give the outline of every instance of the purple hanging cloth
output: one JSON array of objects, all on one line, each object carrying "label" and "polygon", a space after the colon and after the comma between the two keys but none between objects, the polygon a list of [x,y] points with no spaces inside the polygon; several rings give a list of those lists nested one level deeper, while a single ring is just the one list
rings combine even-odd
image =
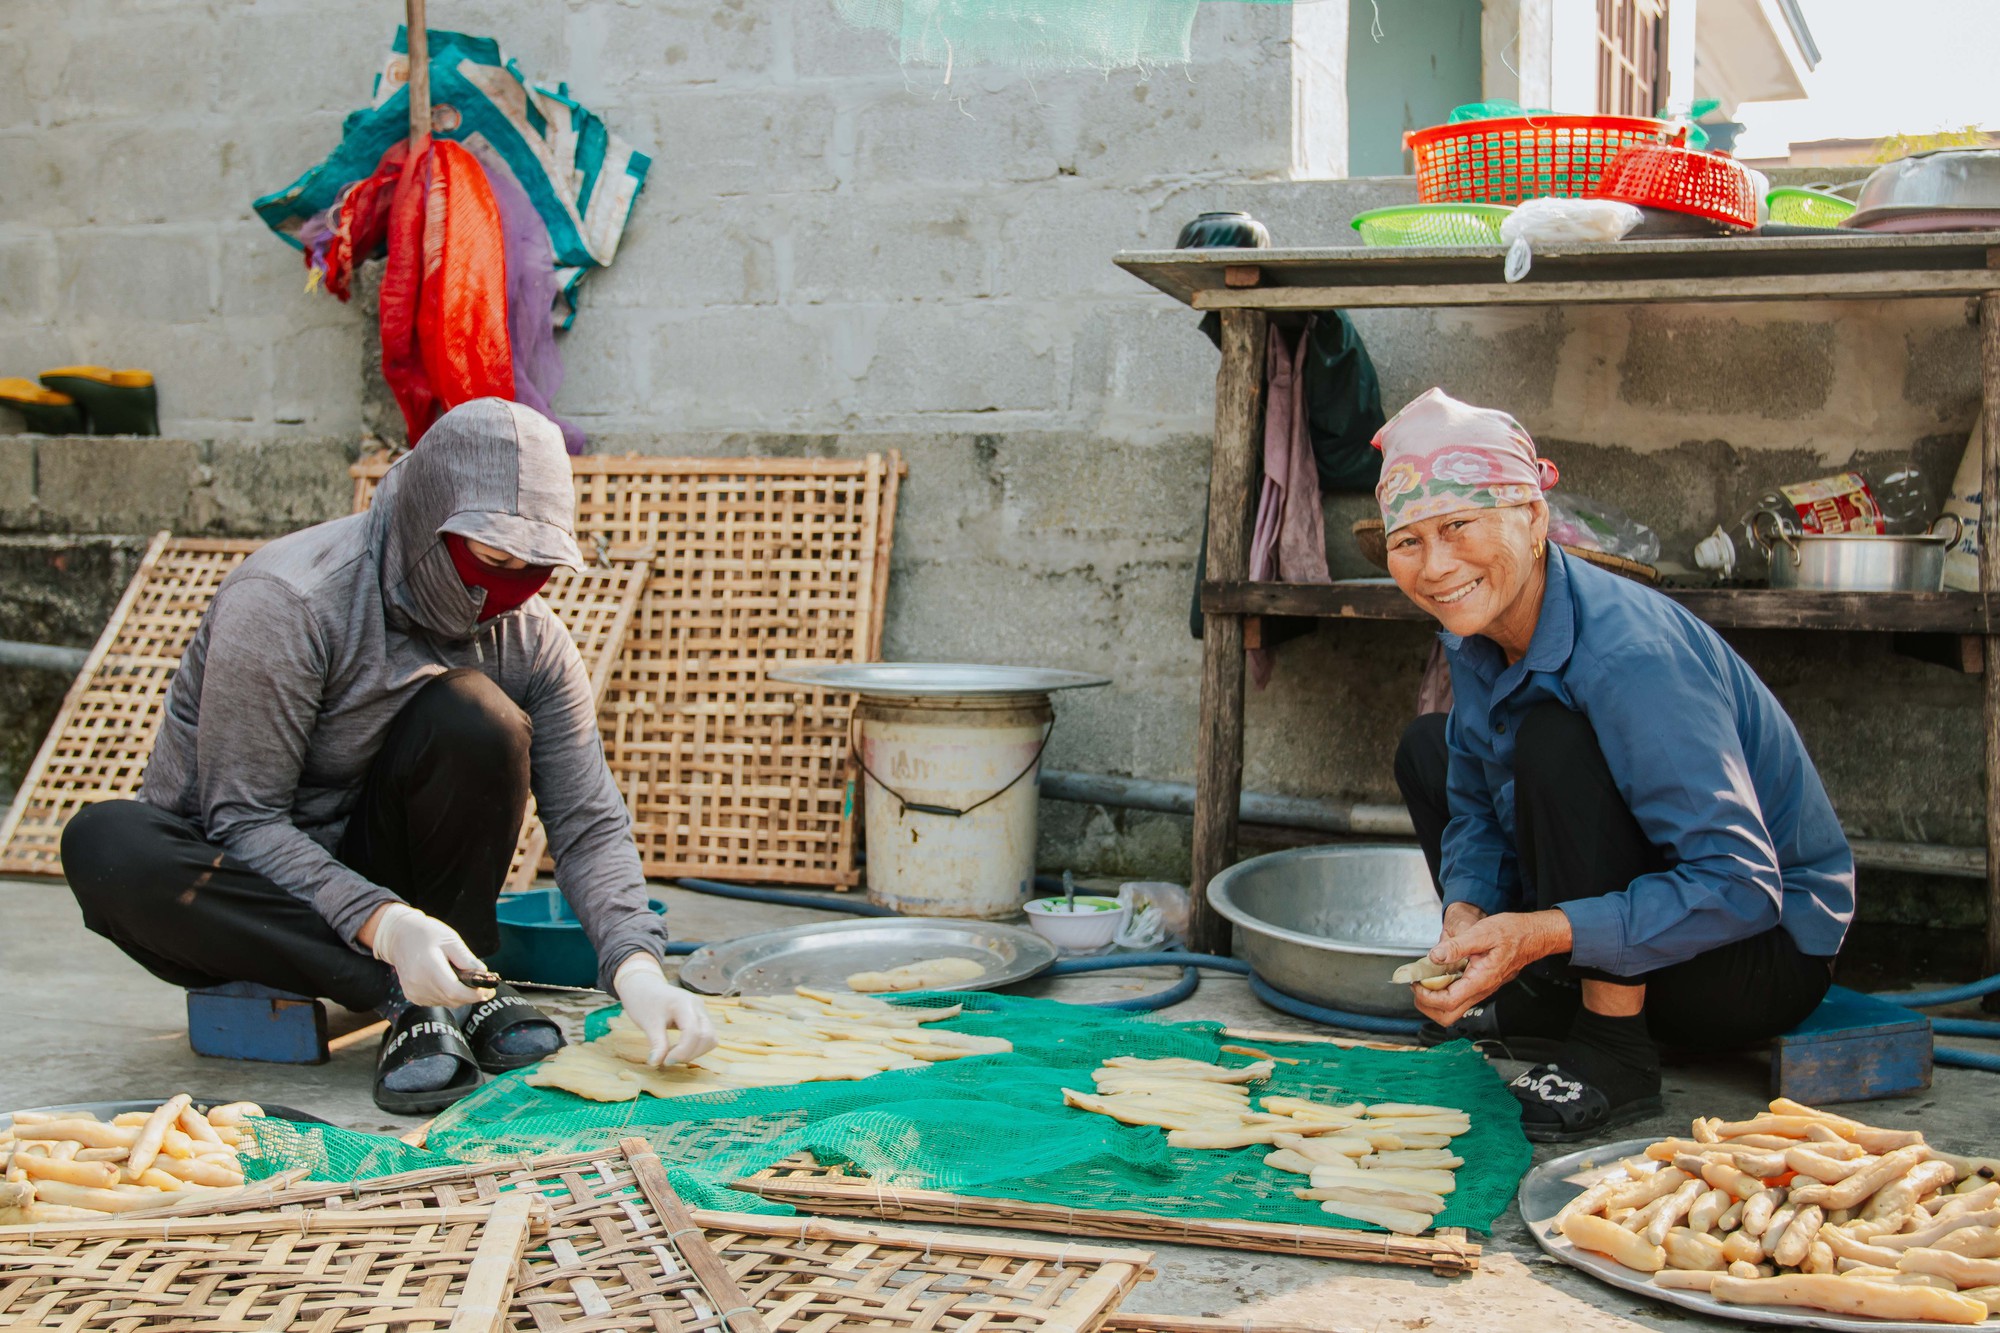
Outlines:
[{"label": "purple hanging cloth", "polygon": [[587,452],[588,440],[581,428],[553,413],[551,403],[563,383],[564,367],[555,342],[554,307],[558,291],[553,250],[544,222],[513,175],[484,144],[475,139],[465,143],[481,163],[502,218],[507,278],[507,324],[513,359],[515,400],[544,414],[561,429],[569,454],[579,455]]},{"label": "purple hanging cloth", "polygon": [[[1301,333],[1296,352],[1289,346],[1282,331],[1274,325],[1269,331],[1266,371],[1263,465],[1264,476],[1250,549],[1250,578],[1254,581],[1330,583],[1318,473],[1306,421],[1302,377],[1308,339]],[[1274,650],[1261,648],[1248,651],[1250,674],[1257,689],[1267,686],[1274,666]]]}]

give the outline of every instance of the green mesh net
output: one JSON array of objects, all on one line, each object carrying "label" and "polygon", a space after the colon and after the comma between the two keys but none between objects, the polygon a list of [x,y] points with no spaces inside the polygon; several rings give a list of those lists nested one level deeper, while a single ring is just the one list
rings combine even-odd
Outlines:
[{"label": "green mesh net", "polygon": [[[896,40],[901,64],[940,67],[987,65],[1030,71],[1111,70],[1190,62],[1190,37],[1200,0],[835,0],[836,10],[852,25],[888,33]],[[1289,3],[1293,0],[1244,0],[1249,3]]]},{"label": "green mesh net", "polygon": [[[804,1084],[680,1098],[606,1104],[527,1085],[519,1073],[499,1078],[437,1119],[425,1150],[351,1131],[274,1122],[257,1126],[258,1154],[245,1164],[254,1178],[303,1165],[319,1180],[352,1180],[439,1165],[614,1147],[623,1137],[642,1136],[660,1153],[678,1190],[697,1208],[788,1213],[793,1210],[728,1186],[804,1150],[824,1165],[850,1167],[883,1184],[1086,1209],[1135,1209],[1166,1216],[1361,1226],[1293,1197],[1306,1178],[1266,1167],[1263,1147],[1216,1152],[1173,1149],[1159,1129],[1129,1126],[1063,1106],[1062,1089],[1091,1090],[1090,1072],[1110,1056],[1178,1057],[1230,1063],[1219,1024],[1164,1022],[1050,1001],[989,995],[915,996],[913,1004],[963,1003],[964,1013],[943,1025],[957,1031],[1008,1038],[1014,1052],[886,1073],[861,1081]],[[1486,1230],[1508,1204],[1530,1157],[1514,1099],[1484,1059],[1464,1042],[1416,1053],[1259,1041],[1256,1047],[1289,1058],[1257,1092],[1329,1101],[1402,1101],[1449,1105],[1468,1111],[1473,1129],[1454,1143],[1465,1162],[1438,1225]],[[614,1009],[591,1014],[585,1034],[600,1036]]]}]

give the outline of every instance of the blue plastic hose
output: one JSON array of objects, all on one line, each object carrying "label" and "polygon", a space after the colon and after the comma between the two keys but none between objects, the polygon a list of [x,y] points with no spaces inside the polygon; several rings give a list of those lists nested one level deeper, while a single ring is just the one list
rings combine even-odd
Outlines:
[{"label": "blue plastic hose", "polygon": [[2000,973],[1961,986],[1928,992],[1892,993],[1877,993],[1877,997],[1912,1009],[1933,1007],[1967,1002],[2000,991]]},{"label": "blue plastic hose", "polygon": [[1966,1036],[2000,1041],[2000,1021],[1951,1018],[1932,1018],[1931,1023],[1934,1034],[1948,1036]]},{"label": "blue plastic hose", "polygon": [[1942,1065],[1967,1068],[2000,1074],[2000,1053],[1978,1052],[1957,1048],[1938,1046],[1934,1048],[1934,1062]]},{"label": "blue plastic hose", "polygon": [[1420,1020],[1396,1018],[1359,1014],[1327,1008],[1296,999],[1278,990],[1253,972],[1249,976],[1249,985],[1253,994],[1265,1005],[1300,1018],[1330,1026],[1372,1033],[1405,1036],[1415,1035],[1422,1025]]},{"label": "blue plastic hose", "polygon": [[872,904],[858,897],[828,893],[821,894],[804,891],[762,888],[697,878],[679,878],[673,882],[683,887],[709,895],[746,901],[840,912],[859,916],[880,917],[893,917],[901,915],[893,910]]}]

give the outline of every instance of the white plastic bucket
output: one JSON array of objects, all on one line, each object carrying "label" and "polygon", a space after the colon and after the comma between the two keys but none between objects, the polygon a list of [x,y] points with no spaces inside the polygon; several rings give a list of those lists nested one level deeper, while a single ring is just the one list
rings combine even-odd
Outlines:
[{"label": "white plastic bucket", "polygon": [[[1011,697],[865,698],[856,704],[857,749],[863,768],[868,895],[871,902],[909,915],[990,919],[1015,915],[1032,893],[1036,851],[1038,754],[1054,718],[1050,698],[1043,694]],[[927,806],[966,812],[956,815],[910,807]]]}]

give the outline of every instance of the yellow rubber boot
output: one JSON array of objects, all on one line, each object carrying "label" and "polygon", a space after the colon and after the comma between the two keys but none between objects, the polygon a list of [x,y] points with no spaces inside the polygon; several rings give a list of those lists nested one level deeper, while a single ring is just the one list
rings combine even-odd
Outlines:
[{"label": "yellow rubber boot", "polygon": [[73,397],[44,387],[24,378],[0,378],[0,407],[20,414],[29,432],[56,435],[84,433],[85,425],[82,411]]}]

